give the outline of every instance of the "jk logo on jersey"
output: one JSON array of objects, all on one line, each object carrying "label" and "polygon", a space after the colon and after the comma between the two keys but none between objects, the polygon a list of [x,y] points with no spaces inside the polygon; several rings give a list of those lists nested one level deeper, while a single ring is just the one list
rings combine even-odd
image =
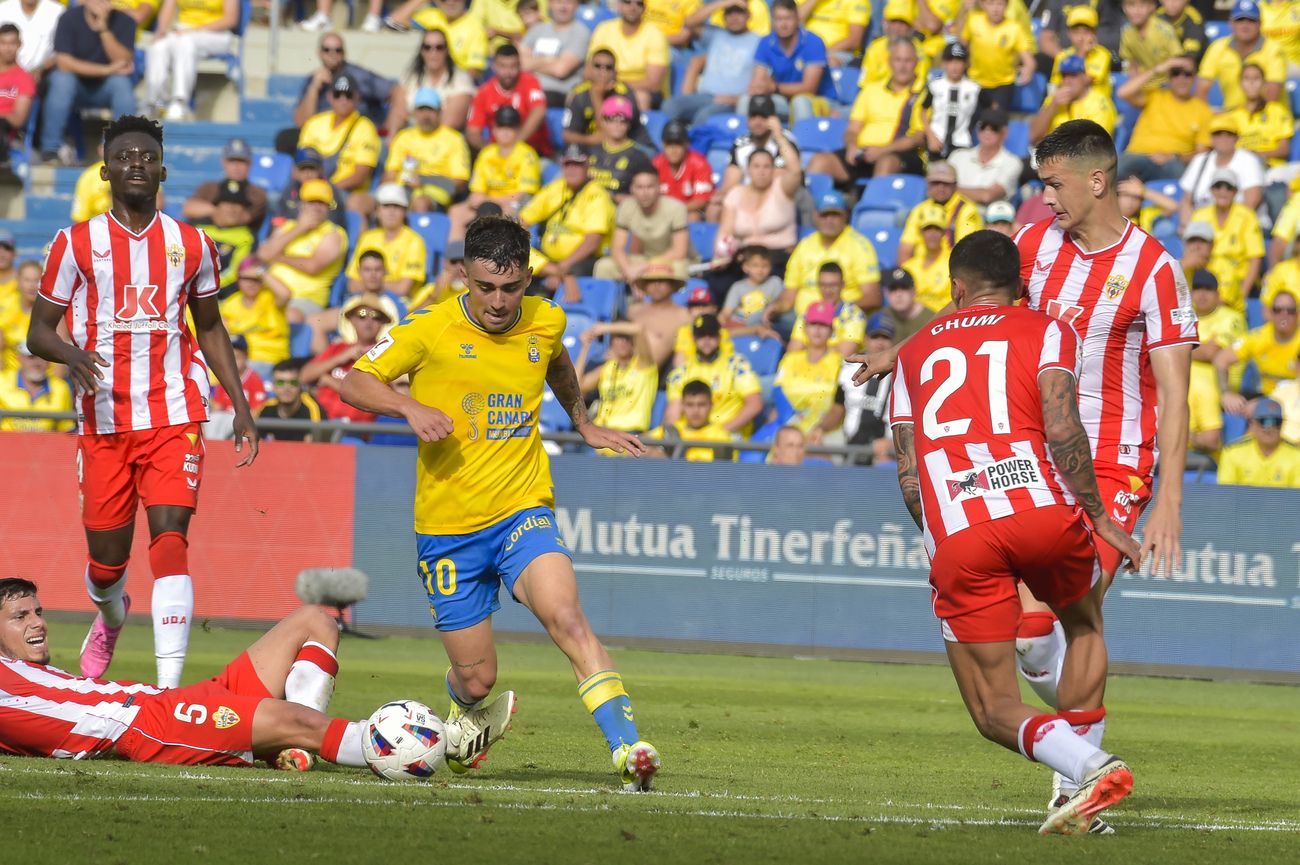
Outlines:
[{"label": "jk logo on jersey", "polygon": [[115,321],[110,324],[110,329],[136,331],[165,329],[168,323],[164,320],[162,307],[163,299],[159,286],[150,284],[144,285],[127,284],[123,286],[118,306],[114,314]]}]

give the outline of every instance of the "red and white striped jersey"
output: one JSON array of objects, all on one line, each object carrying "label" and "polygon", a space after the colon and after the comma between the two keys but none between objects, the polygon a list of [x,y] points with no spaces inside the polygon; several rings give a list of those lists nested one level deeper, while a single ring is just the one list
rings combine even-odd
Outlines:
[{"label": "red and white striped jersey", "polygon": [[161,689],[151,685],[100,680],[71,675],[54,667],[0,657],[0,752],[29,756],[81,759],[108,752],[133,722],[140,709],[138,698],[161,693]]},{"label": "red and white striped jersey", "polygon": [[189,298],[214,295],[219,289],[219,263],[215,244],[201,231],[159,212],[142,234],[133,234],[108,212],[59,231],[50,247],[40,293],[49,301],[66,308],[66,320],[73,342],[83,350],[96,352],[108,362],[98,392],[77,394],[76,406],[81,434],[106,434],[206,421],[210,387],[206,366],[184,314]]},{"label": "red and white striped jersey", "polygon": [[1081,338],[1083,359],[1079,383],[1080,415],[1092,445],[1095,463],[1124,468],[1126,473],[1149,477],[1155,465],[1157,420],[1156,389],[1149,353],[1164,347],[1198,343],[1197,318],[1181,266],[1158,241],[1131,222],[1119,241],[1105,249],[1085,254],[1059,226],[1054,218],[1024,227],[1015,239],[1020,251],[1022,279],[1028,288],[1029,305],[1069,324]]},{"label": "red and white striped jersey", "polygon": [[1074,504],[1074,499],[1050,459],[1044,432],[1038,377],[1045,370],[1060,369],[1076,375],[1078,339],[1069,327],[1027,307],[973,305],[934,320],[901,347],[897,361],[890,407],[891,424],[912,424],[920,483],[924,534],[931,556],[944,539],[971,526],[1041,507]]}]

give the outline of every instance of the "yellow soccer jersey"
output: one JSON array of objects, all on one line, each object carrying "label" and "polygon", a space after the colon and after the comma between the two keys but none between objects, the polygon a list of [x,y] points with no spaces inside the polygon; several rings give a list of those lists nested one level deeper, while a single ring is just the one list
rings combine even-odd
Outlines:
[{"label": "yellow soccer jersey", "polygon": [[856,302],[861,298],[861,285],[880,281],[880,274],[877,254],[869,239],[851,228],[846,228],[830,245],[826,245],[820,232],[814,232],[799,242],[792,253],[786,267],[785,286],[796,291],[794,311],[801,316],[809,305],[821,299],[821,295],[817,280],[820,267],[827,262],[836,262],[842,267],[845,285],[841,295],[842,300]]},{"label": "yellow soccer jersey", "polygon": [[968,76],[983,88],[993,88],[1015,83],[1019,53],[1031,50],[1032,45],[1021,25],[1005,17],[1000,24],[992,24],[983,10],[975,9],[967,18],[963,32],[963,37],[969,45],[971,61]]},{"label": "yellow soccer jersey", "polygon": [[829,350],[817,361],[811,361],[807,349],[788,353],[782,358],[773,385],[779,387],[797,414],[789,421],[805,432],[810,432],[832,406],[843,359],[836,351]]},{"label": "yellow soccer jersey", "polygon": [[1251,437],[1225,447],[1220,455],[1217,480],[1219,484],[1262,487],[1300,489],[1300,448],[1283,441],[1271,456],[1265,457],[1257,442]]},{"label": "yellow soccer jersey", "polygon": [[1300,5],[1292,0],[1261,0],[1258,5],[1260,16],[1260,31],[1264,38],[1278,45],[1289,62],[1300,64]]},{"label": "yellow soccer jersey", "polygon": [[[868,84],[884,84],[890,80],[891,72],[889,65],[889,36],[880,36],[873,40],[868,46],[864,56],[859,81],[860,90]],[[931,67],[931,60],[923,51],[919,40],[916,40],[918,56],[916,75],[919,81],[928,81]]]},{"label": "yellow soccer jersey", "polygon": [[595,181],[590,181],[575,195],[561,176],[541,189],[520,212],[520,219],[525,225],[544,224],[540,249],[551,261],[561,261],[574,252],[587,234],[601,234],[604,238],[602,245],[607,244],[614,225],[615,208],[607,191]]},{"label": "yellow soccer jersey", "polygon": [[[709,384],[713,392],[713,407],[709,418],[710,423],[724,425],[738,415],[742,408],[745,396],[761,393],[761,384],[747,358],[736,353],[724,357],[720,354],[712,361],[707,362],[697,358],[672,370],[667,380],[666,395],[669,401],[680,400],[686,383],[695,379]],[[742,431],[747,435],[748,429]]]},{"label": "yellow soccer jersey", "polygon": [[370,229],[360,235],[347,268],[347,278],[355,280],[360,280],[359,265],[360,254],[370,250],[376,250],[384,256],[388,280],[401,279],[413,279],[412,292],[422,286],[426,280],[429,258],[425,242],[419,233],[404,225],[392,241],[385,240],[383,228]]},{"label": "yellow soccer jersey", "polygon": [[111,7],[129,14],[138,9],[146,8],[150,11],[137,24],[137,34],[143,32],[152,25],[161,5],[159,0],[111,0]]},{"label": "yellow soccer jersey", "polygon": [[[829,344],[833,347],[845,342],[860,346],[865,339],[867,319],[862,309],[852,302],[841,302],[838,307]],[[806,324],[804,315],[800,315],[792,331],[791,342],[806,343]]]},{"label": "yellow soccer jersey", "polygon": [[[869,0],[819,0],[814,6],[804,25],[807,29],[822,38],[828,50],[832,46],[848,37],[850,28],[855,25],[861,25],[865,36],[871,13],[871,6]],[[860,44],[852,47],[855,54],[862,48]]]},{"label": "yellow soccer jersey", "polygon": [[[309,258],[328,234],[333,233],[339,236],[340,243],[338,257],[319,273],[312,275],[280,262],[270,264],[267,274],[283,283],[290,291],[293,297],[312,301],[324,307],[328,306],[330,291],[333,283],[343,266],[348,245],[346,233],[331,221],[325,221],[321,225],[291,241],[284,249],[283,256]],[[279,231],[288,231],[296,224],[296,220],[291,220],[282,225]]]},{"label": "yellow soccer jersey", "polygon": [[289,358],[289,325],[284,310],[277,306],[273,292],[269,289],[262,289],[251,306],[245,305],[243,293],[233,294],[220,303],[220,309],[223,321],[230,334],[244,335],[248,344],[248,356],[251,361],[273,364]]},{"label": "yellow soccer jersey", "polygon": [[[950,248],[970,234],[985,227],[977,205],[960,193],[955,193],[941,206],[945,214],[947,225],[945,240]],[[924,246],[919,222],[922,211],[921,207],[916,207],[909,213],[900,239],[900,243],[910,243],[914,249]],[[937,204],[932,200],[927,198],[927,204]]]},{"label": "yellow soccer jersey", "polygon": [[492,198],[522,194],[535,194],[540,187],[541,168],[539,156],[533,148],[525,142],[517,142],[508,154],[503,156],[497,143],[491,143],[480,152],[475,162],[469,185],[469,191],[480,193]]},{"label": "yellow soccer jersey", "polygon": [[224,13],[224,0],[180,0],[178,4],[177,22],[187,29],[198,29],[220,21]]},{"label": "yellow soccer jersey", "polygon": [[1259,48],[1244,58],[1231,46],[1231,37],[1223,37],[1211,43],[1202,58],[1198,73],[1199,77],[1218,81],[1223,98],[1223,108],[1232,109],[1244,102],[1244,95],[1239,84],[1241,69],[1247,63],[1258,64],[1262,68],[1266,82],[1283,83],[1286,78],[1286,59],[1279,44],[1267,39],[1262,40]]},{"label": "yellow soccer jersey", "polygon": [[87,167],[78,178],[75,185],[71,217],[73,223],[84,222],[111,209],[111,194],[107,181],[101,180],[100,171],[104,164],[102,160]]},{"label": "yellow soccer jersey", "polygon": [[[1215,366],[1211,361],[1193,361],[1191,365],[1189,388],[1189,405],[1192,409],[1191,432],[1222,428],[1220,393]],[[1226,306],[1221,305],[1210,313],[1198,316],[1198,334],[1202,344],[1212,343],[1222,348],[1231,347],[1245,334],[1244,319],[1241,314]],[[1230,372],[1230,380],[1235,377],[1239,379],[1240,369]]]},{"label": "yellow soccer jersey", "polygon": [[[1090,90],[1108,99],[1112,98],[1112,84],[1110,74],[1112,59],[1110,51],[1101,45],[1095,45],[1085,57],[1085,72],[1092,81]],[[1053,88],[1061,83],[1060,66],[1062,59],[1071,56],[1077,56],[1077,51],[1068,46],[1056,55],[1048,82]]]},{"label": "yellow soccer jersey", "polygon": [[861,124],[856,141],[857,147],[884,146],[903,136],[910,136],[925,129],[927,121],[924,95],[921,91],[926,87],[926,80],[919,77],[911,90],[894,91],[888,85],[888,81],[869,84],[861,89],[851,109],[849,122]]},{"label": "yellow soccer jersey", "polygon": [[902,265],[913,277],[916,286],[917,298],[928,310],[937,313],[952,302],[948,265],[950,251],[946,244],[934,262],[927,264],[925,258],[925,248],[921,248],[906,262]]},{"label": "yellow soccer jersey", "polygon": [[1300,330],[1287,342],[1280,342],[1276,339],[1272,322],[1251,330],[1232,346],[1240,360],[1253,360],[1260,374],[1260,390],[1268,395],[1279,382],[1297,377],[1297,356],[1300,352]]},{"label": "yellow soccer jersey", "polygon": [[[0,408],[10,410],[62,412],[69,412],[73,410],[72,394],[68,384],[63,379],[50,375],[36,396],[32,396],[20,382],[21,370],[14,369],[0,372]],[[75,428],[72,420],[60,420],[25,418],[7,418],[0,422],[0,431],[66,431]]]},{"label": "yellow soccer jersey", "polygon": [[425,30],[440,30],[447,38],[451,56],[456,65],[473,73],[481,72],[486,68],[488,60],[488,42],[486,30],[481,19],[470,11],[462,15],[453,22],[449,22],[443,12],[435,7],[431,6],[413,15],[413,21]]},{"label": "yellow soccer jersey", "polygon": [[[679,418],[672,426],[681,440],[714,442],[731,442],[736,440],[736,436],[723,427],[711,422],[698,429],[688,428],[684,419]],[[707,447],[686,448],[683,458],[688,461],[711,462],[720,459],[719,455],[727,452]],[[646,434],[648,438],[665,439],[665,427],[660,426]],[[664,445],[671,451],[672,446]]]},{"label": "yellow soccer jersey", "polygon": [[372,121],[356,112],[337,126],[333,125],[335,116],[332,111],[326,111],[309,118],[299,134],[298,148],[315,148],[328,163],[332,159],[337,159],[337,163],[329,178],[334,184],[351,176],[359,165],[374,169],[379,163],[380,143],[377,131]]},{"label": "yellow soccer jersey", "polygon": [[15,294],[0,301],[0,335],[3,339],[4,345],[3,355],[0,359],[0,369],[16,369],[19,362],[16,349],[20,343],[25,342],[30,323],[31,313],[22,309],[20,298]]},{"label": "yellow soccer jersey", "polygon": [[[1243,104],[1232,112],[1237,121],[1240,134],[1237,144],[1238,148],[1258,153],[1273,151],[1284,141],[1293,137],[1295,124],[1290,108],[1282,102],[1266,102],[1261,110],[1253,113],[1249,112]],[[1267,161],[1268,168],[1284,165],[1289,161],[1286,156],[1270,157]]]},{"label": "yellow soccer jersey", "polygon": [[1210,265],[1214,273],[1226,275],[1226,281],[1220,280],[1219,292],[1222,302],[1239,312],[1244,312],[1244,298],[1242,294],[1242,284],[1249,266],[1249,260],[1263,257],[1265,253],[1262,231],[1254,211],[1244,205],[1235,203],[1230,208],[1227,219],[1221,224],[1215,215],[1215,208],[1211,205],[1197,209],[1192,215],[1192,219],[1206,222],[1214,226],[1215,235],[1212,248]]},{"label": "yellow soccer jersey", "polygon": [[[399,177],[406,168],[407,158],[414,160],[416,174],[424,177],[435,176],[458,181],[468,181],[470,177],[470,154],[468,145],[461,133],[449,127],[441,125],[428,134],[414,126],[399,131],[393,138],[385,164],[385,172],[395,172]],[[434,186],[428,186],[423,189],[437,191],[433,198],[445,207],[452,200],[447,192]]]},{"label": "yellow soccer jersey", "polygon": [[[1048,130],[1052,131],[1069,120],[1084,119],[1095,121],[1113,135],[1117,120],[1117,113],[1113,98],[1108,95],[1102,95],[1094,88],[1090,88],[1082,96],[1071,103],[1057,110],[1051,119]],[[1050,104],[1054,94],[1054,87],[1049,89],[1043,105]]]},{"label": "yellow soccer jersey", "polygon": [[[603,48],[614,53],[619,80],[626,81],[641,81],[645,77],[647,68],[651,66],[669,67],[669,45],[666,38],[658,28],[644,21],[630,37],[622,32],[622,19],[616,18],[602,22],[596,27],[589,42],[588,57],[596,51]],[[666,74],[664,78],[665,93],[671,76]]]},{"label": "yellow soccer jersey", "polygon": [[700,7],[700,0],[646,0],[644,16],[644,20],[655,26],[665,37],[670,37],[686,29],[686,19]]},{"label": "yellow soccer jersey", "polygon": [[435,443],[419,443],[414,530],[422,534],[462,534],[481,530],[523,509],[555,505],[549,464],[537,428],[548,365],[563,352],[564,313],[557,304],[539,297],[523,297],[518,321],[504,333],[488,333],[471,318],[465,297],[418,310],[390,331],[353,367],[388,382],[409,374],[412,399],[445,412],[453,420],[453,434]]},{"label": "yellow soccer jersey", "polygon": [[[679,327],[675,335],[673,352],[680,355],[688,361],[695,359],[697,352],[694,340],[691,323]],[[729,331],[724,328],[720,331],[718,352],[720,357],[734,352],[734,341]]]},{"label": "yellow soccer jersey", "polygon": [[598,385],[600,403],[593,422],[597,425],[628,432],[640,432],[646,430],[649,426],[658,384],[658,370],[652,363],[642,363],[634,360],[624,366],[613,360],[607,361],[601,368]]}]

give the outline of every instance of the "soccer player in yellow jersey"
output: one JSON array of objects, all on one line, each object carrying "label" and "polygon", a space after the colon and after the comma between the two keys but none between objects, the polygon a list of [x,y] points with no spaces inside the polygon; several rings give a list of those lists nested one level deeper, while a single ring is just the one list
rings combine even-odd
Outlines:
[{"label": "soccer player in yellow jersey", "polygon": [[1253,407],[1246,438],[1225,448],[1219,460],[1217,482],[1222,485],[1234,485],[1300,489],[1300,448],[1282,440],[1281,429],[1284,421],[1281,406],[1274,400],[1262,397]]},{"label": "soccer player in yellow jersey", "polygon": [[[599,405],[594,420],[598,425],[627,432],[641,432],[649,428],[658,385],[658,370],[654,362],[643,325],[635,322],[596,322],[581,335],[582,348],[575,363],[576,371],[584,393],[598,392]],[[609,350],[604,363],[591,370],[586,369],[593,342],[602,336],[609,336]]]},{"label": "soccer player in yellow jersey", "polygon": [[392,138],[382,180],[401,184],[410,191],[412,211],[428,211],[437,208],[446,209],[454,198],[463,193],[470,178],[470,156],[469,147],[462,133],[441,123],[441,96],[434,87],[420,87],[414,98],[414,125],[401,130]]},{"label": "soccer player in yellow jersey", "polygon": [[[597,426],[588,416],[574,368],[562,343],[566,315],[553,301],[523,295],[530,284],[529,233],[504,217],[479,217],[465,234],[466,295],[418,311],[393,329],[355,364],[341,385],[342,399],[361,410],[406,419],[420,440],[415,507],[418,566],[450,665],[445,682],[453,704],[447,721],[449,766],[456,772],[479,765],[489,746],[505,733],[515,703],[512,691],[485,705],[498,674],[490,617],[499,607],[500,585],[534,614],[573,665],[582,698],[606,738],[626,790],[647,790],[661,761],[654,747],[640,739],[623,682],[581,610],[571,555],[558,536],[552,480],[537,426],[544,386],[548,384],[587,445],[640,456],[646,449],[634,435]],[[410,396],[401,395],[390,382],[409,375]]]}]

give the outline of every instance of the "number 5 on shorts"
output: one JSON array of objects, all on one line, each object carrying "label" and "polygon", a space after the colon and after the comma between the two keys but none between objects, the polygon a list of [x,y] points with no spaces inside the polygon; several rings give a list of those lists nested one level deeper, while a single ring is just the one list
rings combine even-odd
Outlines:
[{"label": "number 5 on shorts", "polygon": [[438,594],[449,596],[455,593],[457,586],[457,573],[454,561],[448,558],[438,559],[431,571],[426,561],[421,560],[419,566],[424,579],[426,591],[431,596]]}]

